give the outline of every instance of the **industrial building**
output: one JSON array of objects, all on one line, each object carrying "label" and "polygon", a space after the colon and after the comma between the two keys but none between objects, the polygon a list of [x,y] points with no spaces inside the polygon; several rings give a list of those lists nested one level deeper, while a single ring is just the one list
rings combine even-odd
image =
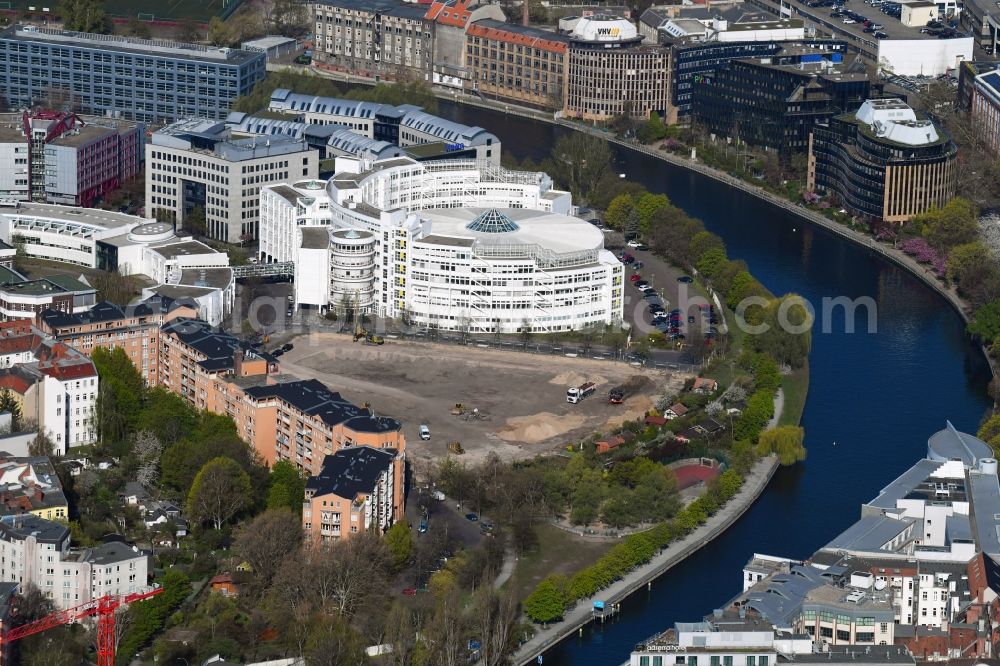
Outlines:
[{"label": "industrial building", "polygon": [[409,319],[417,324],[455,330],[510,332],[564,331],[617,323],[622,319],[622,265],[604,246],[603,233],[574,215],[570,194],[553,189],[551,179],[542,173],[512,171],[478,161],[461,160],[421,163],[408,157],[371,162],[338,157],[336,175],[327,182],[309,181],[263,188],[261,196],[261,261],[295,263],[296,305],[322,309],[342,307],[347,303],[380,316]]},{"label": "industrial building", "polygon": [[930,208],[943,206],[955,193],[957,179],[956,146],[932,121],[918,118],[912,109],[899,99],[867,100],[856,112],[832,117],[826,127],[818,126],[813,130],[809,148],[807,186],[809,190],[833,194],[842,205],[853,214],[866,219],[900,223]]},{"label": "industrial building", "polygon": [[143,124],[97,117],[82,117],[68,112],[41,109],[15,114],[0,114],[0,198],[91,207],[110,191],[142,173],[144,130]]},{"label": "industrial building", "polygon": [[76,32],[35,26],[13,25],[0,30],[0,98],[8,109],[26,109],[41,105],[60,110],[71,109],[77,113],[158,124],[189,117],[223,119],[238,96],[249,94],[256,83],[265,78],[265,53],[148,39]]}]

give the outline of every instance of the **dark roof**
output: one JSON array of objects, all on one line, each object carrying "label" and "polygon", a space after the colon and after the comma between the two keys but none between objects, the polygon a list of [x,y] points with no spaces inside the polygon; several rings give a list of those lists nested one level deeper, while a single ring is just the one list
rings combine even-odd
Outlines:
[{"label": "dark roof", "polygon": [[309,477],[305,489],[313,491],[313,495],[335,494],[346,499],[353,500],[359,493],[371,493],[380,475],[392,464],[396,454],[395,449],[377,449],[366,446],[346,448],[324,458],[320,475]]},{"label": "dark roof", "polygon": [[234,353],[240,346],[239,340],[233,336],[215,331],[207,322],[198,319],[178,318],[163,325],[161,330],[165,333],[171,334],[190,347],[208,359],[227,359],[231,361]]},{"label": "dark roof", "polygon": [[318,417],[331,426],[342,424],[357,432],[375,433],[397,431],[401,426],[399,422],[392,418],[374,415],[368,410],[354,404],[342,397],[340,393],[332,391],[318,380],[312,379],[250,387],[244,390],[247,395],[257,400],[275,396],[308,415]]},{"label": "dark roof", "polygon": [[51,328],[60,328],[121,320],[133,316],[147,316],[155,314],[168,312],[183,304],[170,297],[155,295],[145,300],[125,308],[106,301],[97,302],[89,311],[77,314],[72,314],[52,309],[45,309],[40,314],[41,320]]},{"label": "dark roof", "polygon": [[84,560],[96,565],[107,565],[130,560],[147,554],[133,546],[117,541],[112,541],[101,544],[86,551],[83,558]]},{"label": "dark roof", "polygon": [[427,12],[427,6],[419,4],[410,4],[388,0],[321,0],[316,4],[325,5],[333,5],[339,9],[350,9],[366,14],[378,13],[384,15],[397,16],[406,18],[423,20]]},{"label": "dark roof", "polygon": [[475,22],[476,26],[518,34],[537,39],[547,40],[555,42],[570,42],[571,38],[567,35],[539,28],[490,19],[483,19]]},{"label": "dark roof", "polygon": [[301,229],[302,235],[302,240],[301,247],[304,249],[326,249],[329,245],[329,229],[325,227],[305,227]]},{"label": "dark roof", "polygon": [[11,515],[0,518],[0,537],[7,541],[22,540],[33,534],[37,541],[44,543],[58,544],[69,538],[69,530],[66,526],[59,523],[43,519],[32,514],[16,515]]}]

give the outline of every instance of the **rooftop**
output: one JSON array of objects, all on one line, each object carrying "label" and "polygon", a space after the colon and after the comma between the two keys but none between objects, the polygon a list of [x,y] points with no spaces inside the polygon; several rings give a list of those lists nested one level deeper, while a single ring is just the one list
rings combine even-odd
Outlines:
[{"label": "rooftop", "polygon": [[336,453],[325,457],[320,474],[309,478],[306,484],[306,490],[316,496],[331,494],[353,501],[359,495],[372,493],[379,478],[393,463],[396,453],[395,449],[378,449],[366,446],[344,448]]},{"label": "rooftop", "polygon": [[928,443],[928,458],[942,460],[950,460],[961,459],[966,468],[975,467],[981,458],[993,458],[993,451],[989,445],[972,435],[958,431],[950,422],[946,420],[946,427],[929,438]]},{"label": "rooftop", "polygon": [[9,515],[0,517],[0,539],[7,541],[23,540],[30,536],[34,536],[36,540],[43,543],[60,544],[69,539],[69,528],[63,524],[43,519],[30,513],[22,515]]},{"label": "rooftop", "polygon": [[864,516],[827,544],[824,549],[828,550],[861,551],[872,551],[887,550],[886,545],[893,542],[907,531],[913,524],[913,519],[898,520],[884,516]]},{"label": "rooftop", "polygon": [[353,430],[360,432],[380,433],[401,430],[401,424],[394,419],[384,416],[375,416],[370,410],[358,406],[343,398],[340,393],[332,391],[318,380],[310,379],[251,387],[245,390],[247,395],[258,400],[275,397],[287,403],[306,415],[320,419],[329,426],[343,424]]},{"label": "rooftop", "polygon": [[123,229],[142,223],[148,223],[152,220],[122,213],[91,208],[80,208],[68,206],[30,202],[17,202],[17,206],[9,206],[0,204],[0,215],[10,215],[29,216],[53,220],[56,224],[61,223],[75,223],[92,226],[96,229]]},{"label": "rooftop", "polygon": [[195,44],[159,40],[77,32],[25,25],[16,25],[0,31],[0,38],[22,41],[42,42],[105,51],[122,51],[153,58],[173,58],[200,61],[214,61],[224,63],[241,64],[263,56],[259,53],[236,49],[211,47]]},{"label": "rooftop", "polygon": [[325,249],[329,247],[329,229],[324,227],[301,227],[302,241],[300,246],[304,249]]}]

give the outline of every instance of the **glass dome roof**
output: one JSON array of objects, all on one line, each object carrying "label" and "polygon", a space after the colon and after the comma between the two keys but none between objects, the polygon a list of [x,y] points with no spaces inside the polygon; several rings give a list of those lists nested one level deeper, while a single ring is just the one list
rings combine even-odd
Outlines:
[{"label": "glass dome roof", "polygon": [[519,226],[508,217],[494,208],[485,211],[479,215],[466,226],[467,230],[486,233],[500,233],[513,232],[518,230]]}]

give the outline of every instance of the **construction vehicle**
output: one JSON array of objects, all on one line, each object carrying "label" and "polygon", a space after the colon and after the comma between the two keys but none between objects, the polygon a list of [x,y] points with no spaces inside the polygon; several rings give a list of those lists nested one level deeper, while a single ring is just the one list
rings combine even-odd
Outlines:
[{"label": "construction vehicle", "polygon": [[119,607],[150,598],[162,592],[162,588],[158,587],[145,592],[122,595],[106,595],[71,608],[51,613],[35,621],[4,631],[2,635],[2,644],[5,646],[22,638],[60,626],[77,622],[92,617],[97,616],[97,666],[115,666],[115,613]]},{"label": "construction vehicle", "polygon": [[384,344],[384,338],[383,338],[372,333],[365,329],[360,322],[356,326],[353,340],[355,342],[362,340],[367,344],[380,345]]},{"label": "construction vehicle", "polygon": [[448,443],[447,447],[449,452],[458,455],[464,454],[464,449],[459,441],[453,441]]},{"label": "construction vehicle", "polygon": [[596,383],[592,382],[587,382],[577,387],[572,387],[567,390],[567,402],[575,404],[578,403],[596,391]]},{"label": "construction vehicle", "polygon": [[626,398],[641,391],[648,381],[647,379],[641,376],[634,376],[624,384],[615,387],[610,390],[608,402],[611,404],[622,404]]},{"label": "construction vehicle", "polygon": [[465,411],[463,403],[455,403],[455,404],[450,413],[455,416],[461,416]]},{"label": "construction vehicle", "polygon": [[619,386],[614,388],[609,391],[609,397],[608,402],[611,404],[622,404],[624,400],[625,396],[625,392],[623,387]]}]

